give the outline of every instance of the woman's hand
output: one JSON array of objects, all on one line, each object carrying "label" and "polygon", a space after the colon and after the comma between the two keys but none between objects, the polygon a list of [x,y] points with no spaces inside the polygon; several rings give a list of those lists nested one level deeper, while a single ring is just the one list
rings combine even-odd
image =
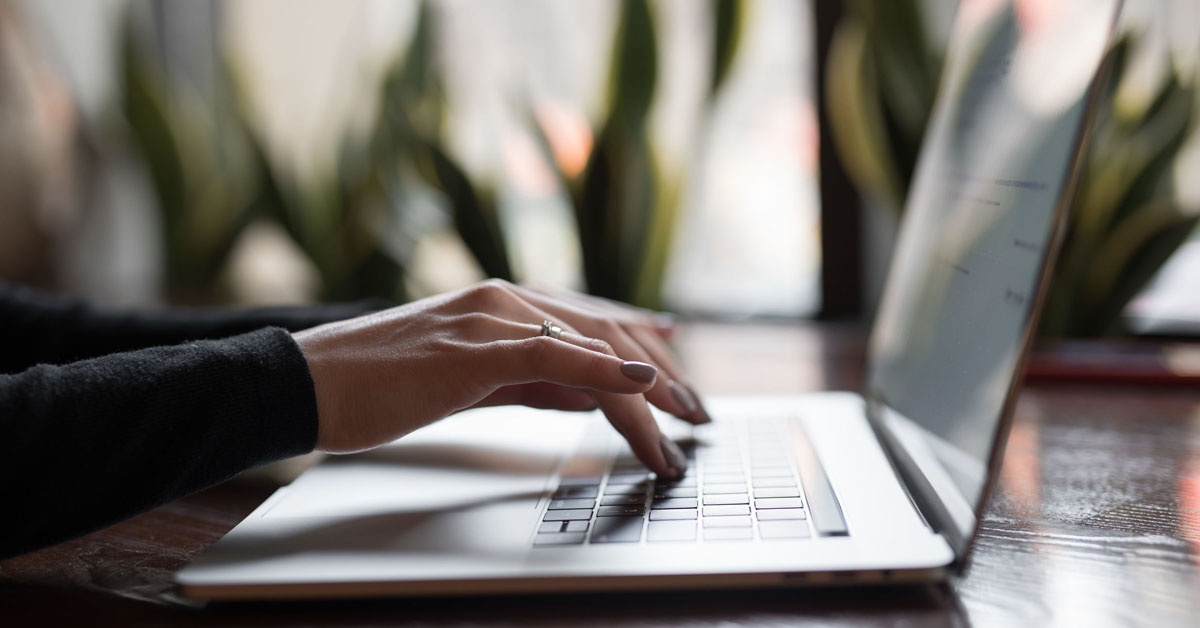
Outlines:
[{"label": "woman's hand", "polygon": [[[673,327],[659,315],[576,294],[555,295],[493,280],[460,291],[354,319],[329,324],[293,334],[308,362],[315,386],[319,419],[317,449],[330,452],[350,452],[378,446],[465,408],[517,403],[533,407],[572,410],[601,409],[647,467],[666,478],[680,475],[687,465],[680,448],[660,434],[646,401],[695,424],[709,422],[709,417],[690,388],[679,379],[681,374],[665,341]],[[542,335],[542,321],[550,321],[564,330],[558,338]]]}]

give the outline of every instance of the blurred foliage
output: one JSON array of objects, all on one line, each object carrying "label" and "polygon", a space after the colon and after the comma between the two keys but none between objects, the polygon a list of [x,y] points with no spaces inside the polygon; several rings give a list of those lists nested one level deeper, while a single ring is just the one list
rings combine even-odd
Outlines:
[{"label": "blurred foliage", "polygon": [[390,62],[379,87],[377,112],[367,133],[361,138],[344,139],[335,176],[314,192],[301,193],[297,184],[272,186],[278,192],[270,206],[273,215],[320,269],[327,298],[343,299],[376,296],[404,301],[404,262],[411,254],[411,240],[403,231],[402,220],[410,187],[430,188],[447,200],[458,233],[489,276],[512,279],[508,256],[498,221],[493,191],[472,184],[459,165],[446,153],[441,137],[447,104],[435,61],[435,13],[428,3],[421,3],[416,28],[408,46]]},{"label": "blurred foliage", "polygon": [[1200,208],[1183,206],[1173,185],[1175,161],[1194,127],[1197,104],[1196,87],[1183,84],[1175,71],[1170,71],[1148,99],[1148,108],[1133,106],[1121,94],[1133,74],[1129,60],[1137,38],[1126,36],[1112,49],[1114,73],[1101,98],[1072,211],[1072,218],[1042,324],[1043,334],[1058,336],[1076,335],[1085,336],[1121,334],[1120,317],[1126,305],[1135,297],[1192,232],[1200,215]]},{"label": "blurred foliage", "polygon": [[162,220],[167,287],[172,300],[220,301],[229,297],[220,278],[237,239],[246,225],[260,217],[276,221],[311,261],[321,278],[321,299],[340,300],[377,297],[405,301],[405,261],[411,253],[411,242],[401,228],[407,186],[425,186],[447,199],[455,227],[488,276],[512,279],[506,248],[499,228],[494,192],[471,181],[442,146],[441,134],[446,103],[434,60],[435,28],[433,10],[423,2],[410,45],[392,60],[379,86],[377,115],[364,137],[343,140],[336,171],[320,181],[300,181],[273,162],[250,120],[247,91],[226,58],[219,59],[214,102],[205,102],[185,85],[169,84],[166,72],[137,27],[137,15],[131,10],[122,41],[122,107],[134,140],[152,182]]},{"label": "blurred foliage", "polygon": [[[515,280],[501,220],[495,185],[473,176],[455,160],[443,141],[447,103],[437,56],[439,31],[434,3],[421,2],[416,29],[408,45],[390,63],[379,85],[377,111],[367,134],[343,139],[336,170],[321,181],[301,181],[274,162],[253,125],[237,68],[220,58],[215,102],[206,103],[184,86],[170,84],[130,12],[122,46],[122,107],[154,187],[162,217],[169,293],[193,300],[221,300],[221,274],[241,231],[253,220],[266,218],[279,223],[320,273],[323,299],[405,298],[405,267],[415,240],[403,230],[406,202],[416,194],[433,194],[447,210],[459,236],[487,276]],[[659,36],[648,0],[621,0],[612,52],[607,113],[597,127],[584,170],[568,175],[554,163],[543,128],[534,126],[550,164],[555,165],[576,219],[588,292],[616,299],[657,307],[678,209],[682,175],[667,177],[649,141],[650,115],[658,84]],[[713,54],[708,107],[712,105],[731,71],[738,47],[746,1],[710,0],[713,19]]]},{"label": "blurred foliage", "polygon": [[[533,125],[548,164],[552,164],[573,208],[581,248],[586,288],[589,293],[652,308],[662,308],[661,292],[687,170],[671,175],[665,171],[649,140],[649,119],[658,85],[660,39],[650,3],[646,0],[626,0],[621,3],[610,63],[608,113],[591,133],[595,139],[582,172],[572,173],[555,159],[548,131],[535,120]],[[705,113],[709,115],[731,71],[738,49],[748,4],[740,0],[710,0],[713,51]],[[699,128],[696,135],[704,135],[705,129]]]},{"label": "blurred foliage", "polygon": [[[1192,130],[1197,103],[1195,89],[1172,69],[1147,98],[1128,97],[1139,83],[1129,58],[1143,34],[1126,32],[1110,51],[1114,71],[1103,91],[1071,211],[1068,228],[1040,328],[1042,335],[1083,337],[1122,334],[1120,312],[1188,236],[1197,223],[1198,208],[1182,206],[1173,184],[1174,163]],[[902,211],[934,97],[945,43],[936,41],[925,24],[921,0],[847,0],[845,15],[836,30],[829,55],[826,90],[835,146],[844,167],[871,205],[898,214]]]},{"label": "blurred foliage", "polygon": [[[157,57],[139,34],[132,12],[125,23],[120,57],[122,110],[129,123],[131,138],[139,152],[152,183],[160,212],[166,280],[171,299],[186,301],[221,300],[220,275],[239,234],[253,218],[259,198],[261,172],[253,167],[253,147],[231,100],[222,100],[209,107],[195,93],[169,85]],[[226,82],[219,91],[227,94],[231,86]]]}]

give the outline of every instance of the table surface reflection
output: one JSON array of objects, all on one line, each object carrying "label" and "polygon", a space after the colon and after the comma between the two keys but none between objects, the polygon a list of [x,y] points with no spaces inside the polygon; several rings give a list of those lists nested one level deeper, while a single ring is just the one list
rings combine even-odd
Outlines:
[{"label": "table surface reflection", "polygon": [[[386,600],[320,603],[212,605],[198,609],[178,601],[170,586],[171,575],[229,530],[277,487],[280,478],[264,472],[235,480],[86,537],[0,563],[0,618],[34,620],[44,624],[292,625],[343,625],[385,623],[555,626],[794,625],[1200,625],[1200,390],[1140,386],[1036,384],[1024,388],[1002,470],[1001,484],[986,515],[966,574],[948,585],[873,589],[783,590],[501,597],[454,600]],[[698,387],[709,393],[754,393],[859,388],[864,337],[856,327],[821,325],[765,325],[693,323],[680,330],[677,346]]]}]

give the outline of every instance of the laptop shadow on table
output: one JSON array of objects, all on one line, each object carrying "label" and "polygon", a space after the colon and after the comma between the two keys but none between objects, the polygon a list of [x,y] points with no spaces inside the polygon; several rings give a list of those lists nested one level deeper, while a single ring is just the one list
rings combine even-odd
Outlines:
[{"label": "laptop shadow on table", "polygon": [[372,599],[286,602],[222,602],[209,604],[198,613],[207,620],[235,623],[253,618],[255,625],[292,625],[299,621],[312,626],[356,625],[378,622],[410,622],[423,625],[516,626],[528,627],[559,626],[767,626],[815,624],[824,626],[909,625],[954,628],[970,626],[969,615],[951,586],[927,585],[872,587],[839,587],[800,589],[718,589],[698,591],[648,591],[644,592],[474,596],[445,598]]}]

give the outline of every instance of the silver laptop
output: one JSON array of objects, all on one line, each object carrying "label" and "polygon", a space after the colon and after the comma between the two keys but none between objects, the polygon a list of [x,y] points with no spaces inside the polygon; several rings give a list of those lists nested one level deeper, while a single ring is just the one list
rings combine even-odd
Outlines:
[{"label": "silver laptop", "polygon": [[1119,0],[1036,2],[966,1],[955,20],[943,77],[869,348],[866,393],[835,392],[779,397],[727,397],[707,400],[714,424],[695,429],[661,418],[693,458],[686,477],[662,483],[640,466],[602,417],[515,408],[480,409],[462,413],[368,453],[325,459],[280,490],[199,559],[176,575],[182,594],[207,600],[479,594],[934,581],[962,570],[998,469],[1022,364],[1061,235],[1098,77],[1119,9]]}]

